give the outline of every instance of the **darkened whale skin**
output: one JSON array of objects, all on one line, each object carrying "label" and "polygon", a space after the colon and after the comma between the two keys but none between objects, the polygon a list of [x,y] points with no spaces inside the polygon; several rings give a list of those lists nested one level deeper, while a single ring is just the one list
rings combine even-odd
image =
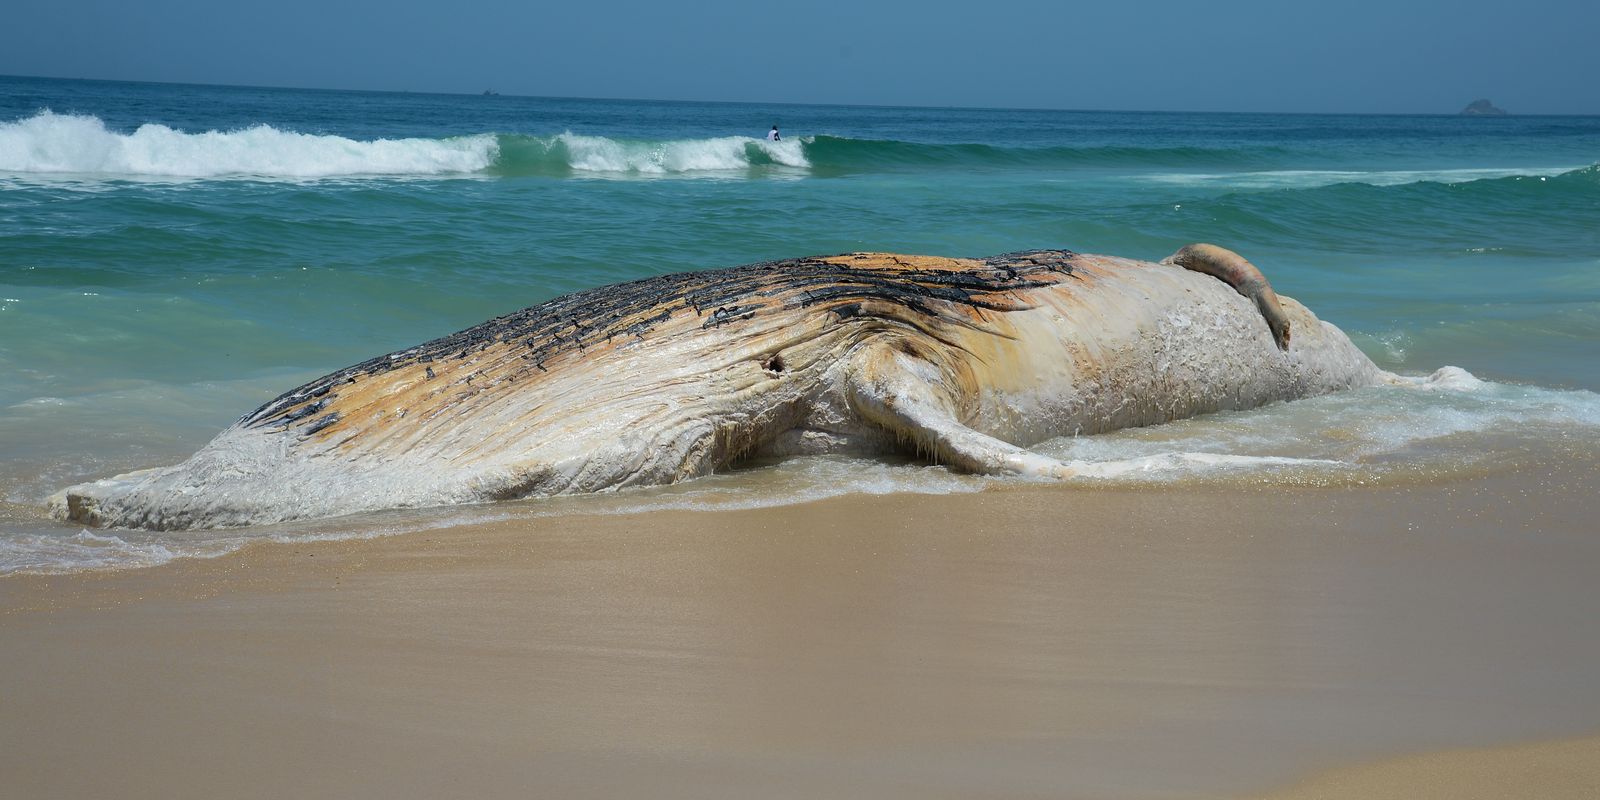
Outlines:
[{"label": "darkened whale skin", "polygon": [[1157,423],[1224,409],[1240,409],[1390,380],[1341,333],[1289,298],[1277,299],[1255,269],[1228,251],[1188,249],[1187,264],[1161,264],[1048,249],[972,260],[857,252],[663,276],[569,294],[438,339],[342,369],[283,394],[245,416],[184,463],[75,486],[51,498],[53,514],[85,524],[163,529],[258,524],[371,510],[551,495],[673,482],[710,473],[746,455],[909,451],[969,471],[1062,476],[1093,472],[1093,465],[1061,463],[1021,448],[1046,438]]}]

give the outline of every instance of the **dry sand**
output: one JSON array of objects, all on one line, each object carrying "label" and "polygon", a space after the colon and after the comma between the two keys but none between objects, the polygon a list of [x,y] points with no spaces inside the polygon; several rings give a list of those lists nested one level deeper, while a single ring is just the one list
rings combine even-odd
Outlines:
[{"label": "dry sand", "polygon": [[1434,485],[1323,489],[1265,487],[1098,490],[1033,485],[961,496],[847,497],[777,509],[524,519],[363,541],[254,546],[222,558],[127,572],[0,579],[0,772],[6,797],[1075,798],[1243,797],[1295,785],[1281,798],[1600,797],[1600,724],[1600,542],[1593,462]]}]

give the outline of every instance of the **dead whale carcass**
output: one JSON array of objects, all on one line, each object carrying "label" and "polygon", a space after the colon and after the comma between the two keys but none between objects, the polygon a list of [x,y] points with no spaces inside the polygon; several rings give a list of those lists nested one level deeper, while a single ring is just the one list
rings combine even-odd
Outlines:
[{"label": "dead whale carcass", "polygon": [[1289,298],[1278,298],[1258,271],[1235,253],[1210,245],[1190,245],[1162,263],[1048,250],[973,259],[857,253],[662,276],[567,295],[423,344],[347,367],[283,394],[248,414],[184,463],[75,486],[51,498],[53,514],[85,524],[163,529],[257,524],[389,508],[439,505],[671,483],[707,474],[745,456],[910,451],[966,471],[1070,477],[1086,469],[1023,449],[1049,437],[1153,424],[1225,409],[1241,409],[1391,380],[1337,329]]}]

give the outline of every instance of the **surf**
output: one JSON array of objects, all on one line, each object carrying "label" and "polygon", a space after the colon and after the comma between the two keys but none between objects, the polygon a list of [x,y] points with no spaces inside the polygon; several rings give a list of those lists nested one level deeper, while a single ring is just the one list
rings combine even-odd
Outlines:
[{"label": "surf", "polygon": [[482,135],[436,139],[414,138],[361,141],[340,136],[299,133],[263,123],[241,130],[188,133],[161,124],[145,123],[129,134],[111,130],[100,118],[89,115],[57,114],[47,110],[20,121],[0,123],[0,171],[29,175],[68,175],[109,177],[210,178],[242,176],[280,178],[324,178],[346,176],[428,176],[479,173],[497,160],[499,144],[494,136]]},{"label": "surf", "polygon": [[94,179],[304,179],[428,177],[838,177],[862,174],[1037,171],[1083,175],[1109,171],[1140,183],[1185,192],[1329,189],[1354,185],[1388,188],[1422,185],[1478,185],[1474,192],[1517,190],[1498,181],[1551,182],[1568,191],[1592,189],[1600,167],[1589,165],[1407,169],[1294,168],[1305,155],[1288,145],[1112,145],[1091,143],[1041,146],[979,142],[924,142],[815,133],[774,141],[748,136],[635,138],[568,131],[550,135],[486,131],[446,137],[358,137],[301,131],[267,120],[239,128],[189,131],[150,121],[123,132],[93,114],[57,113],[47,109],[0,125],[0,174],[26,178],[72,177]]},{"label": "surf", "polygon": [[795,139],[772,141],[741,136],[731,136],[697,139],[637,140],[565,132],[556,136],[499,135],[499,156],[491,171],[497,175],[592,176],[658,176],[731,173],[766,167],[806,170],[811,166],[803,140]]}]

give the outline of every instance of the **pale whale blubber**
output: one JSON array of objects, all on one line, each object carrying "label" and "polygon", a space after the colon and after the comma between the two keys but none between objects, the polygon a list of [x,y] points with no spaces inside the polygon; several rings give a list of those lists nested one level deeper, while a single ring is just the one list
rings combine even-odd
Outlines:
[{"label": "pale whale blubber", "polygon": [[429,342],[345,368],[279,396],[245,416],[184,463],[74,486],[50,498],[53,515],[85,524],[169,529],[260,524],[375,510],[532,497],[671,483],[711,473],[745,457],[805,454],[910,452],[964,471],[1068,477],[1096,474],[1104,465],[1054,460],[1022,448],[1050,437],[1104,432],[1399,380],[1375,366],[1343,333],[1289,298],[1278,298],[1254,266],[1221,247],[1191,244],[1161,264],[1050,249],[974,259],[859,253],[761,263],[736,268],[668,275],[570,294]]}]

